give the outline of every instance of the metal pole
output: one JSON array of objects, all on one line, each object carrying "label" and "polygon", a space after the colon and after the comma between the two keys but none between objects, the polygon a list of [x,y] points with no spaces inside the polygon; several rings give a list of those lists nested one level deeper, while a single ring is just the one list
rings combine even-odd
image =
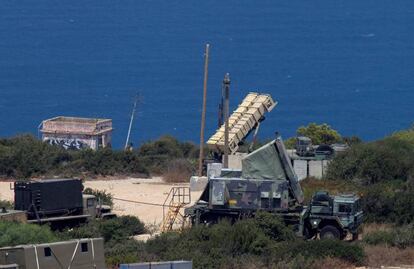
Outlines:
[{"label": "metal pole", "polygon": [[228,164],[229,146],[229,98],[230,78],[229,73],[226,73],[225,77],[224,78],[223,83],[225,91],[225,96],[224,113],[225,131],[224,136],[225,134],[224,149],[224,153],[223,166],[224,168],[228,168]]},{"label": "metal pole", "polygon": [[199,159],[198,176],[202,177],[204,150],[204,136],[205,120],[206,108],[207,88],[208,70],[209,50],[210,45],[206,43],[205,56],[204,72],[203,93],[203,99],[202,116],[201,120],[200,139],[200,148]]},{"label": "metal pole", "polygon": [[128,148],[129,141],[130,137],[131,130],[132,128],[132,124],[133,122],[136,109],[137,103],[139,99],[139,95],[137,95],[135,99],[133,108],[131,116],[128,130],[127,137],[124,149],[127,150]]}]

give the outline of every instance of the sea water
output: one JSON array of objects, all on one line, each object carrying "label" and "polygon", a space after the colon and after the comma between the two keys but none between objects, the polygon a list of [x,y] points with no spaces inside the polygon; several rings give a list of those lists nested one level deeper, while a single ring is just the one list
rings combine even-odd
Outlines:
[{"label": "sea water", "polygon": [[297,127],[312,122],[327,123],[344,135],[357,135],[366,140],[378,139],[397,130],[410,127],[414,120],[414,1],[369,0],[261,1],[236,0],[222,1],[168,0],[106,0],[58,1],[6,0],[1,2],[0,13],[0,138],[23,133],[38,135],[38,127],[42,120],[60,115],[70,116],[112,118],[114,127],[113,144],[118,148],[124,145],[135,94],[139,92],[141,96],[130,139],[135,145],[165,134],[170,134],[180,139],[198,142],[202,99],[204,48],[206,43],[211,43],[208,86],[206,138],[213,134],[217,126],[217,109],[221,93],[221,83],[225,73],[229,72],[231,80],[231,110],[252,90],[268,93],[279,102],[260,127],[259,138],[271,138],[276,130],[286,137],[293,136]]}]

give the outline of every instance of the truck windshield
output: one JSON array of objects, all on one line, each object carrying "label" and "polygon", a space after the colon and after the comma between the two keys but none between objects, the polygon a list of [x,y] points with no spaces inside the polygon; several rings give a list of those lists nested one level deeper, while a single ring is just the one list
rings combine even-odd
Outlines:
[{"label": "truck windshield", "polygon": [[340,213],[351,213],[352,211],[352,205],[350,204],[342,203],[344,204],[339,204],[338,211]]},{"label": "truck windshield", "polygon": [[362,210],[361,207],[361,203],[359,199],[355,201],[354,206],[354,212],[356,213],[361,211]]},{"label": "truck windshield", "polygon": [[87,207],[91,207],[95,206],[95,199],[91,198],[92,199],[87,199]]}]

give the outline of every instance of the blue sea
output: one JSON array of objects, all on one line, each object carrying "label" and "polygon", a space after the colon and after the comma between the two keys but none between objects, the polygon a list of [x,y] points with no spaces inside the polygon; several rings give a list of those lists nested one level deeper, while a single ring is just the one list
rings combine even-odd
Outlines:
[{"label": "blue sea", "polygon": [[217,126],[217,109],[221,93],[221,82],[225,73],[229,71],[231,79],[231,106],[233,110],[249,91],[269,93],[279,104],[266,118],[259,133],[259,138],[270,138],[277,130],[285,137],[293,136],[297,127],[312,122],[327,123],[344,135],[356,135],[366,140],[380,139],[396,130],[410,127],[414,120],[414,0],[369,0],[259,1],[237,0],[220,1],[168,0],[84,0],[80,1],[24,0],[3,0],[0,7],[0,138],[23,133],[37,134],[38,125],[42,120],[60,115],[88,117],[112,118],[115,129],[113,139],[114,147],[119,148],[124,145],[135,94],[139,91],[143,99],[139,105],[131,136],[135,145],[168,133],[183,140],[198,142],[202,97],[204,51],[206,42],[211,44],[208,87],[206,139],[213,134]]}]

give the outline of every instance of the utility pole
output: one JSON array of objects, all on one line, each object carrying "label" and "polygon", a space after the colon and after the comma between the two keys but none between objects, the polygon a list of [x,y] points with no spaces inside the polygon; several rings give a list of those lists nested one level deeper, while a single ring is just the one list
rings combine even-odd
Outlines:
[{"label": "utility pole", "polygon": [[129,125],[126,141],[125,145],[124,150],[127,150],[129,145],[130,135],[134,118],[135,113],[136,111],[137,103],[138,103],[140,98],[139,93],[138,93],[135,98],[132,112]]},{"label": "utility pole", "polygon": [[209,53],[209,49],[210,45],[206,43],[205,54],[204,74],[203,91],[203,96],[202,115],[201,119],[200,140],[200,148],[199,159],[198,176],[202,177],[203,167],[204,147],[204,134],[205,124],[206,106],[207,90],[208,70]]},{"label": "utility pole", "polygon": [[224,153],[223,166],[224,168],[228,168],[228,164],[229,146],[229,99],[230,81],[230,77],[229,73],[226,73],[223,80],[223,87],[225,92],[224,95],[224,121],[225,125],[224,142]]},{"label": "utility pole", "polygon": [[222,82],[221,96],[220,105],[219,103],[218,110],[218,128],[222,128],[221,127],[224,123],[224,106],[225,92],[224,85]]}]

